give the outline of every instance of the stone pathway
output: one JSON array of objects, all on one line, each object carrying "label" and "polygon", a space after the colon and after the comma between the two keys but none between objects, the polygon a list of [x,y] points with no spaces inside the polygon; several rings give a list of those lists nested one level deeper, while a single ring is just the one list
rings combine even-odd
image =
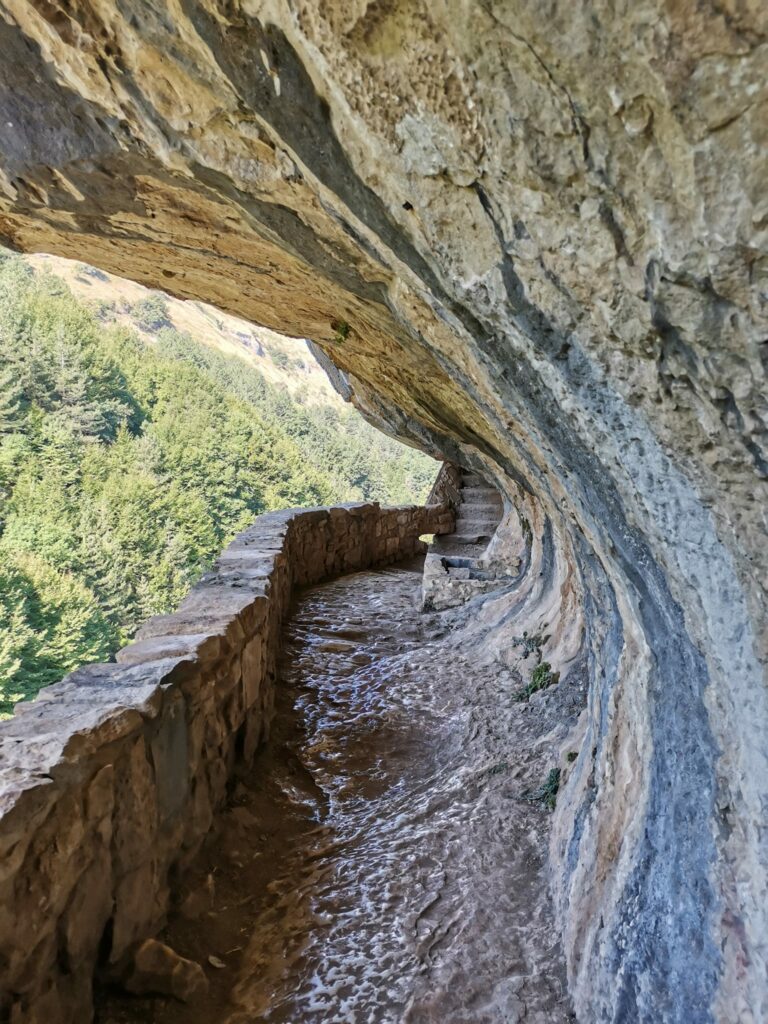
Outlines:
[{"label": "stone pathway", "polygon": [[235,787],[232,804],[189,878],[184,903],[162,938],[180,953],[205,965],[211,991],[193,1004],[102,993],[98,1020],[104,1022],[152,1021],[158,1024],[407,1024],[564,1024],[572,1019],[564,990],[562,959],[546,889],[545,868],[549,813],[522,798],[539,784],[551,765],[537,740],[552,728],[559,709],[552,693],[534,705],[513,702],[514,680],[509,674],[477,671],[467,647],[459,648],[443,617],[418,612],[421,562],[353,575],[304,591],[288,626],[273,736],[253,768]]}]

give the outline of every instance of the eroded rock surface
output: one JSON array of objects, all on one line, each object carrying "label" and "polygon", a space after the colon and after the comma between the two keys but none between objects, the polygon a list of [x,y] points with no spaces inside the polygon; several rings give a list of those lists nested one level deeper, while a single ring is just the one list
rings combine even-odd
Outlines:
[{"label": "eroded rock surface", "polygon": [[127,990],[137,994],[149,993],[171,996],[184,1003],[190,1003],[204,996],[208,988],[208,983],[204,972],[200,964],[179,956],[173,949],[154,939],[147,939],[136,951],[128,974],[124,983]]},{"label": "eroded rock surface", "polygon": [[646,0],[621,7],[605,2],[358,0],[343,3],[187,0],[156,6],[141,0],[2,0],[0,27],[0,237],[13,247],[58,252],[223,308],[317,343],[340,369],[339,384],[379,425],[493,478],[520,513],[520,534],[511,520],[509,542],[522,552],[526,573],[507,615],[495,614],[499,635],[550,632],[546,657],[557,671],[585,658],[592,681],[579,758],[557,807],[552,873],[576,1010],[583,1021],[755,1022],[767,1019],[766,750],[766,359],[766,11],[760,0],[721,4]]}]

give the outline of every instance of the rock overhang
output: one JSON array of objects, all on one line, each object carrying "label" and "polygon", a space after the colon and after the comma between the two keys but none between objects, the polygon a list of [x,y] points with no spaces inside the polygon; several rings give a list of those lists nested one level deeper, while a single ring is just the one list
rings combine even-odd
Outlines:
[{"label": "rock overhang", "polygon": [[[587,1019],[653,1018],[663,989],[679,993],[664,1011],[670,1020],[724,1019],[722,1007],[739,993],[758,1016],[765,860],[756,832],[765,770],[765,492],[766,470],[764,322],[760,280],[766,266],[760,183],[764,179],[766,19],[757,8],[723,16],[686,4],[643,3],[619,16],[607,5],[553,4],[546,14],[524,3],[226,4],[187,0],[162,14],[142,3],[59,5],[3,0],[0,123],[5,125],[0,168],[0,236],[13,247],[60,252],[314,341],[344,374],[349,396],[379,426],[494,479],[531,529],[528,603],[515,608],[532,622],[573,611],[564,598],[578,596],[592,681],[582,759],[560,801],[552,856],[577,1006]],[[737,863],[750,863],[749,892],[736,895]],[[646,951],[650,935],[666,952],[651,964]],[[696,977],[686,976],[698,934]],[[745,957],[756,973],[738,974]]]}]

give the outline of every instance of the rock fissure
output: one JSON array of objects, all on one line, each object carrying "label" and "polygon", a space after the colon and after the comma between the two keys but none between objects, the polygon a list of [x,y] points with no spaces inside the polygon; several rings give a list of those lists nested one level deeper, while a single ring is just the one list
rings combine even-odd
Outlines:
[{"label": "rock fissure", "polygon": [[578,136],[581,141],[582,151],[585,165],[588,170],[594,170],[589,152],[589,127],[579,113],[572,97],[566,88],[557,81],[551,69],[529,41],[515,32],[512,28],[497,17],[492,8],[492,4],[482,3],[480,5],[488,16],[492,18],[495,24],[504,29],[505,33],[525,47],[531,54],[542,69],[553,86],[554,90],[564,95],[570,110],[574,136]]}]

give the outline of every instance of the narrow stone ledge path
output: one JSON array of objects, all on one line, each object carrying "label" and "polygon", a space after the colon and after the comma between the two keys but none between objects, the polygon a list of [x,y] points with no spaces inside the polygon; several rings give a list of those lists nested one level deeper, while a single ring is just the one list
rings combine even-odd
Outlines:
[{"label": "narrow stone ledge path", "polygon": [[550,768],[538,741],[555,726],[558,702],[522,705],[513,701],[514,679],[474,668],[471,653],[462,655],[443,617],[418,611],[421,560],[357,574],[303,591],[288,625],[272,736],[254,766],[235,786],[232,803],[187,882],[181,905],[162,938],[182,955],[203,963],[211,986],[208,994],[187,1005],[169,1000],[101,993],[98,1020],[104,1024],[145,1021],[161,1024],[406,1024],[563,1024],[571,1020],[559,945],[546,888],[547,810],[522,799]]}]

